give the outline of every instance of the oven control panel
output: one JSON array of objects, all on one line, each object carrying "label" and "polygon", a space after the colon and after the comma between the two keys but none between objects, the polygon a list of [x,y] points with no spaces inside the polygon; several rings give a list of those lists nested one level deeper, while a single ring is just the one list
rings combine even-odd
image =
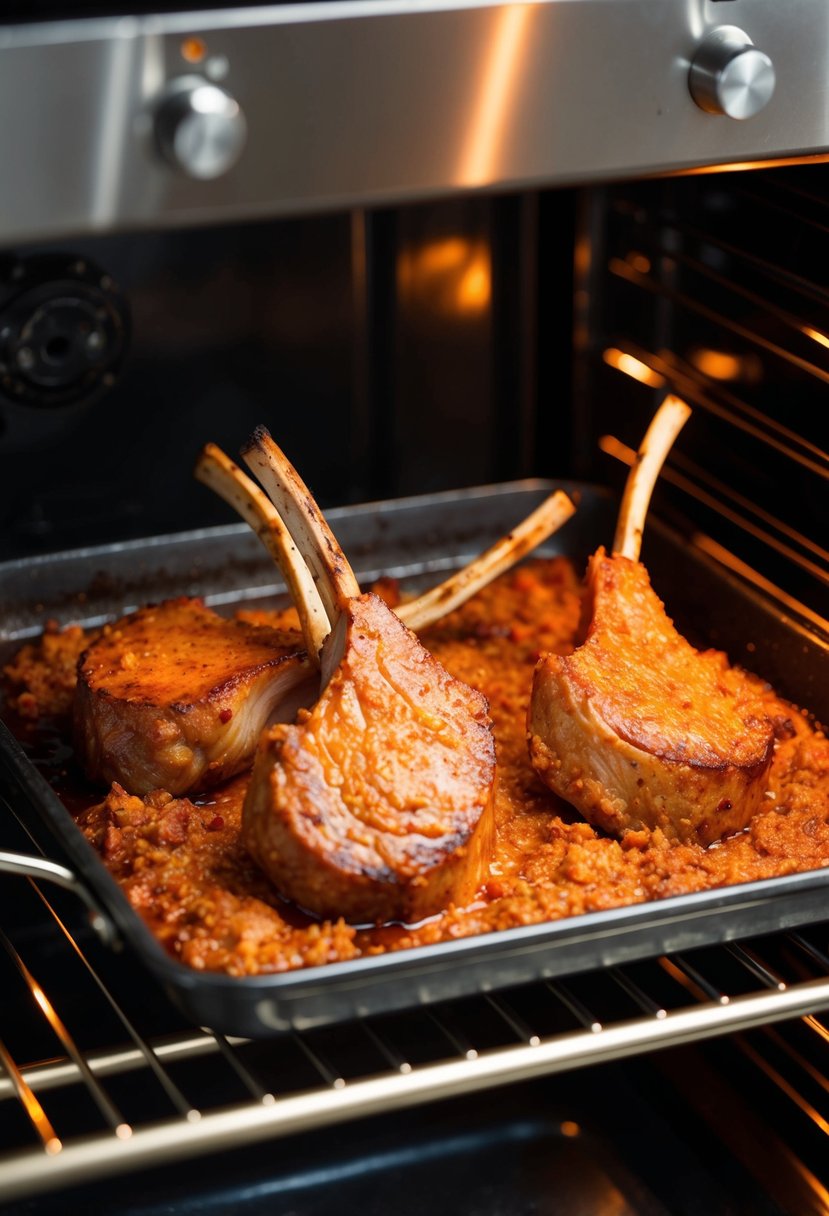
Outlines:
[{"label": "oven control panel", "polygon": [[776,81],[774,66],[769,56],[755,46],[749,36],[737,27],[725,26],[716,29],[704,39],[691,64],[689,74],[689,88],[694,99],[703,111],[742,120],[754,117],[772,100]]},{"label": "oven control panel", "polygon": [[160,153],[169,164],[196,180],[210,180],[225,174],[239,159],[246,140],[246,120],[237,100],[222,87],[197,76],[184,76],[173,80],[164,93],[158,105],[155,118],[155,132]]},{"label": "oven control panel", "polygon": [[805,0],[728,0],[729,26],[718,21],[727,5],[671,0],[428,0],[347,0],[287,4],[0,25],[0,205],[0,245],[98,232],[226,222],[379,206],[476,190],[524,190],[829,154],[829,112],[824,101],[829,62],[829,5]]}]

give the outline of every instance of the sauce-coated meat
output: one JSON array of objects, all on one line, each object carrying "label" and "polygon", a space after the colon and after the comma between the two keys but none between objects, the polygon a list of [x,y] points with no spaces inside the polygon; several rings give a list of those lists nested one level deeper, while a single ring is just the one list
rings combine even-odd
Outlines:
[{"label": "sauce-coated meat", "polygon": [[[277,728],[260,746],[244,807],[244,843],[282,894],[319,916],[338,916],[357,922],[415,921],[472,899],[487,872],[494,843],[491,805],[496,758],[484,695],[451,676],[377,594],[362,594],[353,569],[304,481],[264,427],[258,427],[243,450],[244,459],[258,475],[312,576],[330,630],[319,649],[322,688],[315,709],[294,727]],[[305,591],[291,591],[298,608]]]},{"label": "sauce-coated meat", "polygon": [[451,906],[469,903],[487,875],[494,844],[492,805],[495,751],[485,697],[447,672],[377,596],[370,594],[351,600],[336,629],[326,645],[342,646],[343,656],[315,707],[296,726],[274,726],[261,741],[244,808],[243,837],[246,846],[286,896],[321,916],[357,921],[416,921]]},{"label": "sauce-coated meat", "polygon": [[[730,885],[829,866],[829,741],[816,725],[758,681],[750,680],[765,715],[781,725],[762,802],[747,828],[710,847],[669,839],[660,831],[627,832],[620,842],[587,823],[542,783],[529,763],[525,724],[533,672],[540,653],[570,654],[576,638],[582,591],[578,574],[565,558],[533,562],[506,575],[423,636],[430,652],[456,677],[480,690],[487,698],[494,727],[497,762],[494,801],[495,851],[486,884],[474,904],[453,907],[417,926],[357,927],[338,918],[314,919],[284,901],[241,843],[241,812],[249,778],[240,776],[196,802],[157,792],[138,799],[115,789],[103,800],[89,788],[74,788],[72,802],[83,807],[79,824],[133,905],[172,956],[193,968],[245,976],[309,967]],[[77,653],[77,637],[66,631],[26,648],[26,669],[38,668],[38,686],[48,688],[46,668],[55,654]],[[34,755],[43,761],[45,753],[34,723],[19,727]],[[40,710],[59,712],[60,703],[50,704],[44,694]],[[66,760],[56,760],[58,775]]]},{"label": "sauce-coated meat", "polygon": [[722,654],[697,651],[677,632],[652,588],[644,565],[617,554],[607,556],[602,548],[592,558],[588,569],[586,615],[589,625],[584,643],[568,656],[546,655],[535,671],[528,725],[531,760],[542,780],[594,824],[615,835],[644,828],[661,830],[668,837],[707,844],[746,825],[763,801],[774,745],[773,726],[759,704],[755,686],[728,666]]},{"label": "sauce-coated meat", "polygon": [[269,722],[292,720],[299,706],[313,703],[319,679],[309,666],[298,633],[223,618],[194,599],[180,598],[142,609],[106,628],[80,657],[75,705],[75,741],[88,776],[95,781],[118,782],[134,795],[160,788],[176,795],[213,786],[250,766],[261,731]]}]

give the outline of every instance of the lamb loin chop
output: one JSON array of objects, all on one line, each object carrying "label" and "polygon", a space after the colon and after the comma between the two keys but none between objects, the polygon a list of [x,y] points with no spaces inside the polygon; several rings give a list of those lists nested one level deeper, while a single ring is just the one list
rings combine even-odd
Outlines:
[{"label": "lamb loin chop", "polygon": [[653,420],[628,480],[612,555],[599,548],[588,564],[583,643],[570,656],[543,655],[535,671],[528,721],[529,750],[533,765],[544,783],[578,809],[590,823],[620,837],[628,830],[659,829],[669,838],[708,844],[746,825],[761,804],[774,748],[773,726],[757,707],[757,696],[748,677],[728,666],[723,654],[697,651],[674,629],[638,557],[645,514],[655,479],[675,436],[691,412],[680,400],[669,397]]},{"label": "lamb loin chop", "polygon": [[290,587],[302,586],[301,634],[224,618],[198,600],[183,598],[144,608],[106,628],[80,657],[74,711],[76,746],[88,775],[94,780],[117,782],[132,794],[141,795],[160,788],[176,796],[214,786],[250,766],[260,734],[268,722],[293,720],[300,706],[312,704],[319,690],[317,649],[329,627],[312,583],[277,512],[259,488],[227,459],[218,449],[210,448],[202,456],[197,475],[233,498],[276,559]]},{"label": "lamb loin chop", "polygon": [[316,915],[360,922],[417,921],[453,904],[469,903],[487,874],[494,841],[493,796],[495,753],[487,703],[481,694],[450,675],[376,594],[362,594],[350,566],[304,483],[264,429],[259,427],[244,455],[250,467],[257,473],[306,558],[333,628],[321,651],[323,691],[315,707],[294,726],[277,725],[263,734],[243,810],[243,842],[283,894]]},{"label": "lamb loin chop", "polygon": [[265,723],[279,719],[291,721],[300,705],[312,703],[318,688],[318,674],[309,662],[299,634],[223,618],[195,599],[181,598],[140,610],[108,627],[80,658],[75,699],[75,737],[87,774],[95,781],[116,782],[135,795],[161,788],[176,796],[213,785],[247,768]]},{"label": "lamb loin chop", "polygon": [[[281,570],[299,612],[302,633],[225,619],[196,599],[182,598],[142,609],[106,628],[80,657],[74,707],[77,751],[90,779],[107,783],[115,781],[136,796],[161,788],[176,796],[210,788],[251,766],[259,737],[266,724],[293,721],[298,708],[312,706],[319,693],[319,652],[330,627],[312,578],[275,508],[259,488],[216,445],[208,444],[200,456],[195,475],[229,502],[259,536]],[[440,618],[553,532],[575,509],[562,492],[552,495],[511,533],[441,585],[398,609],[418,629]]]}]

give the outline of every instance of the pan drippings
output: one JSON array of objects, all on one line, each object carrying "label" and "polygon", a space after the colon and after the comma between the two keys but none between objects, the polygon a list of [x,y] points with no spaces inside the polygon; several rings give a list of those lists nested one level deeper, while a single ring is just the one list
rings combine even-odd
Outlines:
[{"label": "pan drippings", "polygon": [[[453,674],[486,695],[495,729],[497,764],[495,803],[497,846],[489,877],[470,906],[448,910],[417,926],[352,926],[340,921],[317,921],[285,903],[246,853],[239,839],[241,808],[248,777],[238,777],[202,801],[178,800],[158,791],[140,800],[115,789],[101,803],[100,792],[88,791],[77,821],[131,901],[172,955],[195,968],[244,975],[288,970],[435,942],[829,865],[829,741],[808,719],[757,681],[757,696],[775,725],[775,752],[761,809],[744,830],[709,848],[669,840],[659,832],[629,832],[617,842],[587,824],[540,783],[528,758],[525,724],[533,670],[540,653],[571,653],[582,603],[578,575],[569,560],[558,558],[532,562],[503,576],[422,636],[431,653]],[[48,712],[48,680],[41,666],[36,712]],[[46,661],[33,650],[17,664],[18,677]],[[289,623],[283,613],[267,619],[279,627]],[[55,662],[56,639],[51,634],[50,657]]]}]

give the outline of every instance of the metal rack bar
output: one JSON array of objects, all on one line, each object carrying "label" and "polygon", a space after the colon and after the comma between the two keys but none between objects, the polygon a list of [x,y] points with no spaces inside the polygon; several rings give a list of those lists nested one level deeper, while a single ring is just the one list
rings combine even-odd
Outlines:
[{"label": "metal rack bar", "polygon": [[9,1083],[20,1102],[35,1132],[40,1139],[44,1150],[48,1155],[61,1151],[61,1143],[41,1104],[27,1083],[15,1061],[4,1042],[0,1039],[0,1065],[6,1073]]},{"label": "metal rack bar", "polygon": [[760,333],[726,315],[718,309],[712,308],[691,296],[679,291],[673,291],[626,266],[620,259],[611,259],[608,270],[617,276],[627,278],[638,286],[670,300],[676,305],[747,341],[757,348],[782,360],[821,381],[829,382],[829,372]]},{"label": "metal rack bar", "polygon": [[695,406],[767,447],[785,459],[792,460],[807,471],[825,479],[827,475],[827,457],[825,451],[798,433],[757,409],[738,395],[718,383],[715,388],[703,380],[700,373],[675,354],[656,353],[639,347],[637,343],[615,338],[616,347],[627,353],[631,353],[653,371],[674,383],[678,392]]},{"label": "metal rack bar", "polygon": [[800,933],[792,932],[787,935],[788,939],[794,943],[820,966],[825,969],[829,970],[829,954],[820,949],[803,937]]},{"label": "metal rack bar", "polygon": [[667,1012],[663,1005],[651,998],[640,986],[618,967],[610,969],[610,974],[614,981],[634,1002],[643,1012],[660,1020],[666,1017]]},{"label": "metal rack bar", "polygon": [[[760,539],[765,539],[775,533],[785,540],[774,540],[782,552],[799,562],[817,577],[825,578],[823,566],[813,563],[797,554],[798,548],[813,555],[821,562],[829,561],[829,553],[821,544],[796,529],[737,491],[676,450],[670,457],[677,470],[670,480],[688,493],[706,494],[705,504],[724,515],[720,505],[730,501],[734,515],[730,520],[746,527],[742,521],[751,517],[755,533]],[[614,436],[603,436],[599,443],[600,449],[630,465],[635,454],[633,450]],[[684,476],[688,484],[694,483],[699,487],[699,491],[691,491],[679,479]],[[641,351],[633,357],[638,358],[647,352]],[[786,541],[792,543],[785,549]],[[742,515],[737,514],[738,508]]]},{"label": "metal rack bar", "polygon": [[[40,896],[54,934],[77,954],[93,979],[102,1004],[115,1012],[129,1039],[125,1047],[82,1053],[74,1042],[65,1041],[66,1059],[20,1065],[6,1045],[0,1045],[0,1103],[19,1101],[41,1147],[26,1141],[0,1158],[5,1196],[11,1199],[135,1169],[292,1134],[341,1121],[394,1110],[538,1076],[759,1027],[795,1016],[824,1037],[826,1032],[814,1015],[829,1005],[829,955],[796,933],[775,940],[794,949],[802,964],[772,950],[769,961],[755,943],[720,946],[699,956],[664,958],[631,975],[623,965],[612,968],[584,999],[580,978],[541,981],[515,1005],[509,990],[419,1011],[439,1030],[447,1049],[434,1044],[425,1063],[413,1064],[395,1040],[395,1023],[356,1022],[331,1038],[297,1032],[281,1040],[271,1057],[267,1046],[206,1031],[154,1039],[142,1038],[133,1019],[106,986],[48,900]],[[187,1094],[188,1080],[182,1080],[174,1116],[133,1118],[116,1124],[104,1109],[99,1129],[82,1136],[66,1130],[42,1108],[35,1091],[67,1091],[82,1085],[94,1099],[101,1077],[138,1073],[167,1076],[167,1064],[200,1060],[211,1070],[211,1099],[198,1105]],[[366,1071],[349,1080],[336,1055],[346,1053],[352,1035],[367,1037],[379,1053],[380,1072]],[[486,1007],[495,1012],[508,1041],[493,1047],[475,1047],[467,1028]],[[539,1020],[551,998],[575,1019],[575,1030],[541,1034],[528,1013],[540,996]],[[312,1066],[318,1080],[293,1081],[278,1071],[286,1049]],[[624,992],[634,1004],[635,1017],[607,1016],[604,1005],[618,1006],[613,990]],[[725,989],[708,974],[713,959],[735,987]],[[46,1018],[60,1001],[45,994],[38,1006]],[[760,983],[762,990],[741,995],[747,973]],[[666,977],[676,985],[677,1001],[671,1000],[664,989]],[[247,1098],[227,1106],[241,1081]],[[18,953],[20,974],[34,976]]]},{"label": "metal rack bar", "polygon": [[295,1031],[292,1037],[302,1053],[313,1066],[325,1084],[336,1090],[344,1089],[346,1083],[343,1077],[321,1052],[318,1047],[312,1047],[306,1038]]},{"label": "metal rack bar", "polygon": [[116,1001],[64,922],[35,881],[30,878],[30,884],[37,894],[75,955],[135,1045],[137,1067],[143,1062],[150,1068],[159,1084],[176,1110],[187,1118],[191,1113],[191,1106],[160,1061],[158,1053],[153,1051],[120,1004]]},{"label": "metal rack bar", "polygon": [[[539,1040],[538,1045],[520,1044],[481,1053],[476,1059],[449,1060],[345,1083],[332,1084],[279,1099],[268,1106],[260,1102],[204,1113],[199,1121],[174,1120],[136,1128],[129,1139],[121,1141],[109,1134],[97,1134],[65,1144],[60,1152],[45,1161],[43,1152],[28,1150],[0,1159],[6,1195],[12,1198],[144,1166],[297,1133],[317,1127],[553,1073],[592,1063],[706,1039],[732,1031],[750,1029],[788,1018],[803,1017],[829,1005],[829,977],[793,985],[784,991],[770,990],[668,1012],[663,1019],[640,1017],[605,1026],[599,1031],[584,1029]],[[296,1042],[312,1059],[317,1055],[298,1034]],[[700,973],[685,962],[683,971]]]},{"label": "metal rack bar", "polygon": [[42,1012],[46,1021],[80,1074],[95,1104],[106,1122],[119,1137],[131,1135],[131,1129],[98,1080],[90,1070],[84,1057],[47,994],[27,966],[17,950],[4,931],[0,928],[0,943],[15,966],[36,1004]]},{"label": "metal rack bar", "polygon": [[[662,480],[671,484],[689,497],[738,528],[747,536],[760,541],[785,559],[803,570],[818,583],[827,583],[826,573],[821,568],[805,560],[787,546],[778,541],[739,512],[734,511],[716,497],[697,485],[666,462],[661,471]],[[739,568],[743,576],[805,620],[823,630],[827,628],[827,619],[804,603],[789,595],[753,568],[713,540],[699,533],[695,537],[695,544],[731,569]],[[598,446],[608,455],[630,466],[635,453],[613,435],[605,435]]]},{"label": "metal rack bar", "polygon": [[694,964],[679,954],[675,954],[670,958],[664,958],[659,961],[665,971],[699,998],[714,1002],[722,1006],[728,1005],[731,1000],[730,996],[722,992],[720,988],[710,982]]},{"label": "metal rack bar", "polygon": [[726,946],[728,953],[756,978],[770,988],[775,988],[780,991],[784,991],[787,985],[783,980],[757,958],[753,951],[737,943],[731,943]]},{"label": "metal rack bar", "polygon": [[412,1065],[399,1050],[368,1021],[363,1021],[361,1025],[364,1032],[391,1068],[403,1074],[411,1072]]},{"label": "metal rack bar", "polygon": [[564,982],[558,980],[554,983],[550,980],[545,984],[549,992],[587,1029],[594,1034],[603,1030],[602,1024]]},{"label": "metal rack bar", "polygon": [[808,299],[814,304],[823,304],[825,300],[825,292],[808,280],[769,259],[758,255],[756,251],[744,249],[729,241],[713,235],[685,220],[672,217],[666,225],[666,228],[736,259],[743,265],[748,267]]},{"label": "metal rack bar", "polygon": [[[799,337],[803,337],[803,320],[787,309],[776,306],[770,302],[769,298],[719,273],[697,257],[687,253],[672,252],[668,254],[665,249],[663,252],[698,275],[709,283],[747,301],[767,316],[772,316],[784,324]],[[805,370],[809,370],[815,375],[824,377],[823,370],[805,360]],[[654,284],[654,290],[660,291],[660,285]],[[759,338],[755,336],[753,340],[760,342]],[[736,257],[742,256],[737,252]]]},{"label": "metal rack bar", "polygon": [[825,1135],[829,1135],[829,1122],[803,1094],[776,1068],[748,1043],[741,1041],[740,1046],[742,1051],[752,1062],[785,1097],[796,1106],[799,1111]]},{"label": "metal rack bar", "polygon": [[514,1010],[509,1002],[505,997],[488,994],[486,998],[487,1002],[507,1025],[520,1041],[534,1047],[539,1045],[540,1039],[538,1035],[534,1033],[525,1020]]},{"label": "metal rack bar", "polygon": [[[770,1027],[766,1027],[763,1032],[767,1039],[803,1073],[821,1090],[829,1096],[829,1077],[818,1068],[791,1044],[784,1039],[776,1030]],[[809,1024],[808,1018],[805,1024]]]},{"label": "metal rack bar", "polygon": [[454,1023],[454,1019],[442,1008],[439,1016],[434,1010],[428,1010],[428,1016],[457,1054],[468,1060],[473,1060],[477,1058],[478,1052],[463,1032]]},{"label": "metal rack bar", "polygon": [[269,1105],[275,1101],[275,1095],[268,1091],[259,1083],[251,1072],[242,1061],[238,1053],[234,1052],[227,1037],[217,1032],[207,1032],[214,1041],[219,1052],[242,1082],[254,1100]]},{"label": "metal rack bar", "polygon": [[[86,1053],[86,1061],[92,1073],[97,1076],[117,1075],[138,1070],[146,1065],[156,1071],[155,1065],[214,1054],[218,1047],[211,1036],[203,1032],[196,1034],[185,1034],[157,1041],[154,1046],[146,1045],[149,1060],[143,1050],[127,1047],[113,1051],[101,1050]],[[25,1065],[19,1071],[33,1091],[37,1093],[77,1083],[82,1077],[79,1069],[70,1059]],[[12,1085],[8,1078],[0,1076],[0,1101],[12,1095]],[[191,1108],[182,1094],[181,1101],[176,1104],[182,1114],[187,1114]],[[229,1037],[226,1042],[236,1046],[247,1040]]]}]

